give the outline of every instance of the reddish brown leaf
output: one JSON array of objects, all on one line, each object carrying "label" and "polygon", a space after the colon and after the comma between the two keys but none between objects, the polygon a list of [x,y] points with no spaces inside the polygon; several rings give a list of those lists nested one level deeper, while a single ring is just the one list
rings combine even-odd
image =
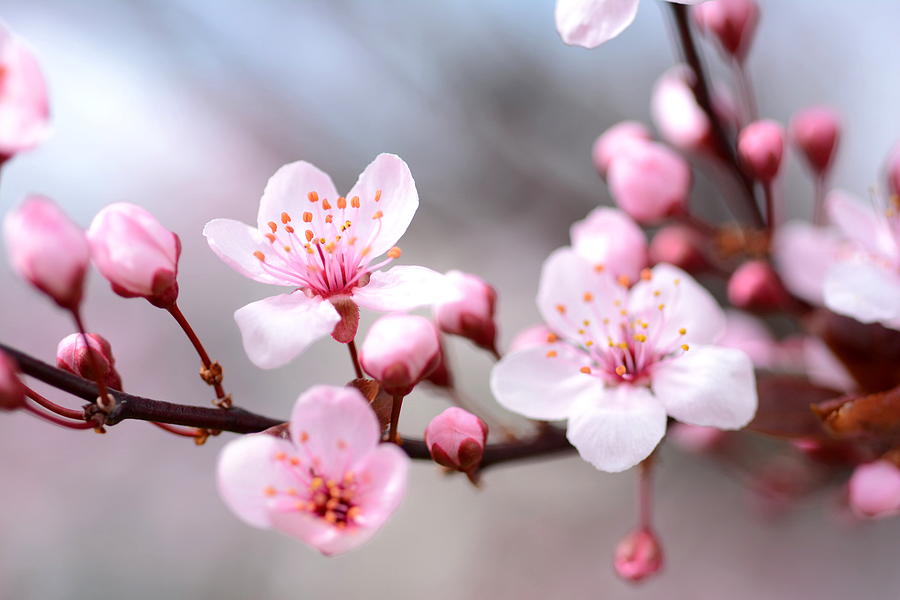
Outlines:
[{"label": "reddish brown leaf", "polygon": [[828,431],[837,437],[867,437],[892,445],[900,441],[900,387],[888,391],[860,396],[848,396],[831,401],[815,407],[814,411],[822,421]]}]

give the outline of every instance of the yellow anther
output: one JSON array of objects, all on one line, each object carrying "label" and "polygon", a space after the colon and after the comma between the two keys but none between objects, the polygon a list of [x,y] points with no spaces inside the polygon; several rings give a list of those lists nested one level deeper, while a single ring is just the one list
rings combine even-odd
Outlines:
[{"label": "yellow anther", "polygon": [[288,234],[294,233],[295,230],[294,230],[293,226],[289,225],[286,225],[284,229]]},{"label": "yellow anther", "polygon": [[360,507],[354,506],[349,509],[346,514],[347,519],[352,520],[357,519],[360,515],[361,511]]},{"label": "yellow anther", "polygon": [[686,333],[686,328],[680,328],[679,330],[679,334],[681,335],[685,335]]},{"label": "yellow anther", "polygon": [[591,374],[591,370],[589,367],[585,366],[584,366],[580,368],[580,372],[586,374]]},{"label": "yellow anther", "polygon": [[356,476],[354,472],[350,471],[346,471],[344,475],[343,479],[345,483],[350,483],[354,481]]},{"label": "yellow anther", "polygon": [[330,210],[332,207],[327,198],[323,199],[322,206],[323,210]]},{"label": "yellow anther", "polygon": [[325,222],[330,224],[331,223],[333,222],[333,215],[329,214],[325,216]]},{"label": "yellow anther", "polygon": [[292,457],[289,459],[289,463],[293,466],[298,466],[301,462],[299,458],[297,457]]},{"label": "yellow anther", "polygon": [[324,518],[326,522],[333,524],[337,522],[337,516],[333,511],[329,511],[325,513]]},{"label": "yellow anther", "polygon": [[306,230],[305,233],[306,240],[309,242],[310,241],[313,239],[314,235],[313,231],[309,230]]},{"label": "yellow anther", "polygon": [[555,350],[551,350],[546,353],[546,357],[549,358],[553,358],[557,356],[558,355],[556,351]]},{"label": "yellow anther", "polygon": [[358,196],[355,196],[351,198],[351,206],[355,208],[359,208],[360,206],[360,200]]},{"label": "yellow anther", "polygon": [[372,216],[373,221],[374,220],[380,219],[383,217],[383,213],[381,210],[377,210]]},{"label": "yellow anther", "polygon": [[304,443],[308,441],[310,436],[309,436],[308,432],[304,431],[301,431],[300,436],[300,440],[303,444]]},{"label": "yellow anther", "polygon": [[347,204],[346,199],[345,197],[339,197],[337,200],[337,207],[340,209],[345,209]]},{"label": "yellow anther", "polygon": [[635,334],[634,336],[634,340],[640,342],[646,342],[647,338],[647,336],[643,334]]},{"label": "yellow anther", "polygon": [[323,244],[325,244],[327,240],[323,237],[322,237],[318,239],[318,243]]},{"label": "yellow anther", "polygon": [[665,304],[660,304],[659,303],[658,308],[660,311],[664,310],[665,306]]},{"label": "yellow anther", "polygon": [[[367,247],[364,247],[360,254],[363,257],[367,256],[371,251],[371,247],[369,246],[365,246]],[[355,240],[351,240],[351,245],[354,241]]]},{"label": "yellow anther", "polygon": [[382,190],[381,189],[377,189],[375,193],[374,200],[375,202],[379,202],[381,198],[382,194]]},{"label": "yellow anther", "polygon": [[628,349],[628,345],[624,342],[620,342],[616,344],[619,349],[626,350]]},{"label": "yellow anther", "polygon": [[547,343],[554,343],[559,340],[557,335],[553,333],[549,333],[546,338]]},{"label": "yellow anther", "polygon": [[590,321],[586,319],[582,321],[583,325],[586,327],[590,325]]},{"label": "yellow anther", "polygon": [[618,365],[615,369],[615,373],[620,376],[622,376],[626,374],[627,370],[625,366],[623,365]]},{"label": "yellow anther", "polygon": [[690,348],[688,344],[683,344],[682,343],[681,348],[683,351],[688,351]]},{"label": "yellow anther", "polygon": [[308,193],[308,198],[310,202],[317,202],[319,198],[317,192],[313,191],[312,191]]},{"label": "yellow anther", "polygon": [[291,221],[291,217],[286,212],[282,212],[280,217],[281,219],[282,224],[286,224]]},{"label": "yellow anther", "polygon": [[271,229],[272,233],[275,233],[277,230],[277,224],[273,221],[271,221],[267,224],[270,229]]},{"label": "yellow anther", "polygon": [[283,452],[278,452],[274,455],[274,459],[279,461],[284,459],[286,456],[287,455]]},{"label": "yellow anther", "polygon": [[560,314],[564,314],[566,313],[566,309],[565,305],[561,304],[557,304],[555,308]]},{"label": "yellow anther", "polygon": [[283,248],[285,252],[291,252],[291,247],[287,245],[286,244]]},{"label": "yellow anther", "polygon": [[330,242],[326,245],[325,246],[325,250],[330,253],[333,253],[336,247],[335,243],[334,242]]},{"label": "yellow anther", "polygon": [[323,479],[320,477],[314,477],[310,483],[310,490],[315,491],[319,489],[323,486]]},{"label": "yellow anther", "polygon": [[655,297],[659,297],[661,295],[661,291],[660,290],[656,290],[653,292],[653,296]]},{"label": "yellow anther", "polygon": [[586,347],[590,347],[594,345],[594,342],[590,340],[587,340],[585,344]]},{"label": "yellow anther", "polygon": [[605,270],[605,266],[602,264],[596,264],[594,267],[594,271],[598,273],[600,273],[604,271]]},{"label": "yellow anther", "polygon": [[268,233],[264,236],[272,243],[273,243],[277,240],[276,239],[275,235]]},{"label": "yellow anther", "polygon": [[260,251],[254,251],[253,254],[259,261],[264,262],[265,262],[265,255]]},{"label": "yellow anther", "polygon": [[620,316],[624,316],[623,317],[628,315],[627,311],[625,309],[621,309],[620,312]]},{"label": "yellow anther", "polygon": [[679,278],[675,278],[673,282],[676,286],[680,285],[681,281],[681,279]]},{"label": "yellow anther", "polygon": [[587,332],[583,329],[578,329],[577,331],[579,335],[583,335]]},{"label": "yellow anther", "polygon": [[263,491],[264,495],[271,497],[272,496],[276,495],[277,493],[276,489],[272,486],[266,486]]},{"label": "yellow anther", "polygon": [[399,247],[395,246],[394,246],[387,252],[387,256],[392,259],[396,259],[400,257],[402,253],[401,249]]},{"label": "yellow anther", "polygon": [[625,287],[629,287],[630,283],[630,280],[628,276],[624,275],[620,275],[617,277],[617,281],[621,286]]},{"label": "yellow anther", "polygon": [[588,292],[583,293],[583,298],[584,302],[591,302],[594,298],[592,293]]},{"label": "yellow anther", "polygon": [[313,216],[311,212],[307,211],[303,213],[302,218],[304,222],[308,223],[312,222],[313,218]]},{"label": "yellow anther", "polygon": [[640,276],[642,280],[648,281],[652,279],[652,272],[649,268],[645,268],[640,271]]}]

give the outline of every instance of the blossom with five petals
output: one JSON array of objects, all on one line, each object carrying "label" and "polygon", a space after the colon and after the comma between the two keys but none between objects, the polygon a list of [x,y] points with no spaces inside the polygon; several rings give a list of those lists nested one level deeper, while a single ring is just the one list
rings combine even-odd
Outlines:
[{"label": "blossom with five petals", "polygon": [[490,387],[500,404],[529,418],[549,420],[568,419],[567,437],[583,458],[601,470],[614,472],[628,469],[650,455],[665,434],[668,415],[686,423],[728,429],[744,427],[755,414],[757,399],[752,363],[743,351],[712,345],[724,329],[725,316],[711,295],[683,271],[664,263],[642,273],[641,280],[629,289],[568,248],[556,250],[544,263],[537,303],[546,324],[559,335],[550,336],[546,345],[508,354],[493,368]]},{"label": "blossom with five petals", "polygon": [[[246,352],[253,363],[262,368],[273,368],[286,364],[317,339],[333,332],[337,340],[347,342],[354,338],[358,316],[357,305],[380,311],[402,311],[448,299],[456,293],[441,274],[421,266],[398,266],[386,271],[378,270],[400,256],[400,249],[394,245],[406,230],[418,206],[418,193],[407,165],[396,155],[381,154],[365,169],[347,196],[339,196],[329,176],[308,162],[301,161],[285,165],[269,180],[259,205],[258,229],[228,218],[209,221],[203,231],[212,250],[229,266],[246,276],[262,283],[295,287],[294,291],[248,304],[235,312],[235,319],[241,331]],[[385,254],[387,258],[373,264],[373,260]],[[337,331],[336,325],[350,323]]]},{"label": "blossom with five petals", "polygon": [[229,443],[220,454],[217,473],[220,494],[228,507],[243,521],[260,528],[272,528],[299,539],[327,555],[343,553],[367,541],[386,521],[399,505],[405,493],[409,459],[395,444],[379,444],[380,430],[377,418],[362,395],[354,388],[315,386],[300,396],[292,412],[289,440],[264,433],[245,436]]}]

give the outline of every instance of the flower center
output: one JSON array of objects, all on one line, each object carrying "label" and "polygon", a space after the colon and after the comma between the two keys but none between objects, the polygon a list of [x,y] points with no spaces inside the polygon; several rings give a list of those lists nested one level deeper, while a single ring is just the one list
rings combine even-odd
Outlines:
[{"label": "flower center", "polygon": [[[279,223],[272,221],[267,223],[268,231],[264,234],[272,246],[268,253],[258,250],[252,253],[270,274],[293,283],[315,295],[326,298],[350,293],[354,287],[365,285],[368,274],[384,266],[401,255],[401,248],[393,247],[387,253],[387,259],[375,265],[370,265],[373,242],[381,232],[384,213],[380,206],[381,190],[376,190],[374,197],[367,202],[358,196],[347,199],[341,196],[333,202],[314,191],[308,192],[309,209],[296,216],[282,211]],[[376,221],[375,227],[360,227],[360,221]],[[366,231],[365,239],[361,239],[356,231]]]}]

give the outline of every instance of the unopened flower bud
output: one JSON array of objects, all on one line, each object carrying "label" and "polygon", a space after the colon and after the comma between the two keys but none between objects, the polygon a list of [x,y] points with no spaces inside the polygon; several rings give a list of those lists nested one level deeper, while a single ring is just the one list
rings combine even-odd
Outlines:
[{"label": "unopened flower bud", "polygon": [[815,106],[802,110],[795,114],[790,123],[790,132],[792,141],[804,156],[811,169],[818,174],[825,174],[831,166],[837,147],[840,134],[840,119],[836,112],[826,107]]},{"label": "unopened flower bud", "polygon": [[733,306],[744,310],[759,311],[775,310],[784,306],[788,300],[788,295],[775,271],[767,261],[755,260],[743,263],[734,273],[729,280],[727,288],[728,299]]},{"label": "unopened flower bud", "polygon": [[49,110],[45,82],[37,61],[31,50],[23,40],[9,31],[0,22],[0,115],[4,115],[0,122],[0,164],[19,152],[32,149],[44,140],[50,132],[49,119]]},{"label": "unopened flower bud", "polygon": [[432,419],[424,433],[425,442],[434,461],[445,467],[468,473],[473,472],[481,464],[488,433],[488,427],[480,418],[458,407],[450,407]]},{"label": "unopened flower bud", "polygon": [[400,314],[391,314],[379,318],[370,328],[360,350],[360,359],[363,369],[376,380],[380,381],[385,390],[394,395],[407,395],[415,385],[430,374],[437,366],[440,360],[440,345],[438,331],[429,320],[419,316]]},{"label": "unopened flower bud", "polygon": [[895,195],[900,196],[900,144],[894,150],[888,160],[887,173],[888,183],[892,194]]},{"label": "unopened flower bud", "polygon": [[[102,379],[108,387],[122,390],[121,378],[115,367],[115,362],[109,342],[99,334],[91,333],[84,335],[76,332],[67,336],[60,341],[57,348],[57,367],[90,380]],[[94,365],[100,373],[94,372]]]},{"label": "unopened flower bud", "polygon": [[530,327],[518,333],[509,345],[509,352],[515,352],[535,347],[543,346],[549,343],[553,343],[558,337],[549,328],[542,324],[538,324]]},{"label": "unopened flower bud", "polygon": [[703,237],[692,228],[678,224],[662,227],[653,237],[649,249],[651,264],[666,263],[671,264],[691,273],[696,273],[704,270],[710,265],[703,251],[704,241]]},{"label": "unopened flower bud", "polygon": [[125,297],[144,297],[156,306],[166,308],[174,303],[178,295],[177,272],[181,245],[177,235],[163,227],[152,214],[138,206],[126,203],[115,203],[104,208],[94,218],[88,231],[94,262],[100,272],[110,282],[114,292]]},{"label": "unopened flower bud", "polygon": [[646,224],[652,224],[683,209],[687,202],[692,180],[690,167],[682,157],[662,144],[647,142],[630,146],[627,151],[612,161],[608,171],[608,182],[610,191],[618,206],[636,221]]},{"label": "unopened flower bud", "polygon": [[40,196],[30,196],[17,208],[8,213],[4,221],[4,232],[10,263],[18,275],[49,296],[62,307],[71,310],[76,309],[81,302],[85,276],[90,257],[89,247],[83,230],[70,220],[52,200]]},{"label": "unopened flower bud", "polygon": [[0,410],[12,411],[22,407],[25,401],[25,388],[18,375],[19,370],[16,362],[4,352],[0,351]]},{"label": "unopened flower bud", "polygon": [[636,141],[651,141],[651,135],[647,128],[641,123],[634,121],[625,121],[617,124],[608,129],[595,140],[592,149],[592,157],[594,165],[600,175],[605,177],[612,159],[621,154],[628,146]]},{"label": "unopened flower bud", "polygon": [[693,15],[700,30],[716,37],[723,49],[738,60],[743,60],[746,56],[752,41],[758,21],[759,9],[755,0],[716,0],[692,6]]},{"label": "unopened flower bud", "polygon": [[434,318],[441,331],[448,334],[465,337],[480,347],[495,352],[497,330],[494,320],[496,292],[491,286],[477,276],[457,271],[449,271],[446,275],[448,283],[457,289],[458,295],[455,299],[435,304],[434,309]]},{"label": "unopened flower bud", "polygon": [[637,583],[660,571],[663,565],[663,555],[661,547],[654,533],[648,529],[643,528],[634,531],[623,538],[619,543],[615,551],[614,566],[617,573],[620,577],[631,582]]},{"label": "unopened flower bud", "polygon": [[696,78],[693,71],[685,65],[676,65],[664,73],[658,80],[653,89],[651,101],[651,112],[653,120],[662,137],[670,144],[682,150],[690,152],[709,153],[714,152],[712,144],[712,130],[709,118],[697,102],[691,87]]},{"label": "unopened flower bud", "polygon": [[849,500],[851,508],[858,516],[872,518],[892,516],[900,513],[900,469],[892,463],[884,460],[880,460],[858,466],[851,477],[849,483]]},{"label": "unopened flower bud", "polygon": [[784,149],[784,131],[780,124],[770,120],[762,120],[751,123],[740,132],[738,140],[738,152],[750,175],[765,183],[772,181],[779,171],[782,161]]},{"label": "unopened flower bud", "polygon": [[570,235],[572,246],[576,253],[604,271],[617,278],[624,278],[633,283],[640,277],[641,270],[646,268],[648,259],[647,242],[644,232],[624,211],[606,207],[599,207],[590,212],[586,218],[573,224],[570,229]]}]

